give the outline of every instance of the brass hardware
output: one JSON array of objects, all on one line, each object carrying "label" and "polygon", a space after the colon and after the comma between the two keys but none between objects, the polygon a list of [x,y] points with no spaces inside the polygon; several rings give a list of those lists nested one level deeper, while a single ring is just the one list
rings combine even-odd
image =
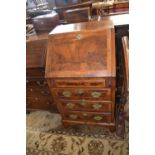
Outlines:
[{"label": "brass hardware", "polygon": [[40,82],[42,81],[36,81],[36,82],[39,86],[43,86],[42,87],[46,85],[48,83],[45,81]]},{"label": "brass hardware", "polygon": [[74,114],[72,114],[68,116],[72,119],[77,119],[78,116]]},{"label": "brass hardware", "polygon": [[94,120],[95,120],[99,121],[103,119],[103,117],[99,116],[94,116]]},{"label": "brass hardware", "polygon": [[35,98],[36,102],[38,99],[36,96]]},{"label": "brass hardware", "polygon": [[93,98],[97,98],[101,96],[101,92],[92,92],[91,95]]},{"label": "brass hardware", "polygon": [[83,106],[87,105],[86,104],[85,100],[81,100],[79,104]]},{"label": "brass hardware", "polygon": [[66,106],[67,107],[71,109],[75,106],[73,103],[67,103]]},{"label": "brass hardware", "polygon": [[83,95],[84,94],[84,90],[80,89],[79,88],[78,93],[79,95]]},{"label": "brass hardware", "polygon": [[63,91],[62,95],[63,93],[63,96],[68,97],[72,96],[71,95],[71,92],[67,91]]},{"label": "brass hardware", "polygon": [[52,103],[49,101],[45,103],[48,105],[50,105]]},{"label": "brass hardware", "polygon": [[102,105],[97,103],[92,105],[93,109],[98,110],[103,107],[102,106]]},{"label": "brass hardware", "polygon": [[83,116],[86,117],[89,115],[87,113],[83,113]]},{"label": "brass hardware", "polygon": [[76,39],[79,40],[82,38],[81,34],[77,34]]}]

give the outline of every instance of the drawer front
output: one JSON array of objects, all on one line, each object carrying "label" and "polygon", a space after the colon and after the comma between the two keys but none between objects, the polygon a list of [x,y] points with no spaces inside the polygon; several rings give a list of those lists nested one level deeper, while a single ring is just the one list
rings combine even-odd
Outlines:
[{"label": "drawer front", "polygon": [[61,89],[57,88],[53,88],[52,91],[54,96],[58,98],[65,99],[94,99],[96,100],[101,99],[106,101],[110,101],[112,100],[111,89],[88,89],[78,88],[80,89],[74,88],[76,89],[72,88],[62,88],[64,89],[60,88]]},{"label": "drawer front", "polygon": [[53,104],[52,99],[53,98],[47,97],[49,98],[37,97],[27,97],[26,100],[26,108],[29,109],[36,109],[49,110],[50,109],[52,104]]},{"label": "drawer front", "polygon": [[44,79],[27,79],[26,82],[26,86],[29,87],[38,88],[36,89],[40,88],[40,89],[44,88],[48,88],[48,85],[46,80]]},{"label": "drawer front", "polygon": [[67,120],[78,121],[82,121],[87,123],[88,122],[96,122],[96,123],[100,122],[104,122],[108,123],[112,122],[112,119],[111,114],[94,113],[87,112],[70,112],[63,114],[63,118]]},{"label": "drawer front", "polygon": [[71,79],[67,80],[66,79],[64,80],[60,79],[52,80],[48,80],[51,82],[49,82],[51,85],[51,87],[96,87],[107,88],[111,87],[112,83],[112,80],[110,79],[103,78],[105,79],[85,79],[81,80],[77,79],[78,80],[74,79],[76,80]]},{"label": "drawer front", "polygon": [[26,89],[26,96],[29,97],[36,97],[34,96],[46,97],[51,96],[51,94],[49,90],[44,88],[44,89],[35,88],[29,87]]},{"label": "drawer front", "polygon": [[111,110],[112,102],[110,101],[96,101],[80,100],[73,100],[75,101],[69,100],[59,100],[58,103],[62,109],[64,109],[66,111],[98,111],[107,112],[111,112]]}]

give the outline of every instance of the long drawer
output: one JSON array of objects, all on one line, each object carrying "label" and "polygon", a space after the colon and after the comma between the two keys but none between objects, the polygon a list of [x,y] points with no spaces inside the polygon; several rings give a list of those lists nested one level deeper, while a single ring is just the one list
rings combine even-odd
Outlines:
[{"label": "long drawer", "polygon": [[32,77],[31,79],[27,79],[26,82],[26,83],[28,87],[32,87],[35,88],[33,87],[41,88],[41,89],[45,87],[48,88],[48,85],[46,80],[44,79],[39,78],[35,78],[33,79]]},{"label": "long drawer", "polygon": [[58,98],[59,99],[73,99],[71,100],[76,99],[91,99],[100,100],[111,101],[112,99],[112,95],[111,90],[110,88],[104,89],[100,89],[96,88],[92,89],[78,88],[51,88],[54,95],[54,97]]},{"label": "long drawer", "polygon": [[84,100],[60,100],[56,101],[59,103],[57,103],[61,109],[64,109],[62,110],[67,112],[70,111],[91,111],[94,112],[92,111],[96,112],[94,111],[98,112],[96,111],[100,112],[111,112],[112,110],[112,102],[110,101],[92,101],[86,100],[82,99]]},{"label": "long drawer", "polygon": [[96,87],[107,88],[111,88],[112,86],[112,79],[110,78],[94,78],[88,79],[90,78],[86,78],[82,79],[68,79],[70,80],[64,79],[52,79],[48,81],[50,81],[49,83],[51,87]]},{"label": "long drawer", "polygon": [[111,113],[107,114],[100,113],[90,112],[81,112],[77,111],[76,113],[75,111],[73,112],[63,113],[62,115],[64,120],[80,121],[82,121],[86,123],[89,122],[96,122],[96,123],[100,122],[104,123],[102,122],[111,123],[112,121],[112,117]]}]

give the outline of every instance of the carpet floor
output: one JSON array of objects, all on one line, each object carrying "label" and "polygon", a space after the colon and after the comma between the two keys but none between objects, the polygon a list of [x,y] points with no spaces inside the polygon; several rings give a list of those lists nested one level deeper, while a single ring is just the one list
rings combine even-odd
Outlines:
[{"label": "carpet floor", "polygon": [[128,122],[126,120],[126,131],[125,138],[121,138],[117,136],[116,136],[115,132],[111,133],[108,129],[98,126],[89,126],[85,125],[71,126],[64,128],[61,123],[61,116],[58,114],[52,113],[45,111],[37,111],[29,114],[27,114],[27,150],[27,155],[128,155],[129,153],[129,140],[128,136],[129,130]]}]

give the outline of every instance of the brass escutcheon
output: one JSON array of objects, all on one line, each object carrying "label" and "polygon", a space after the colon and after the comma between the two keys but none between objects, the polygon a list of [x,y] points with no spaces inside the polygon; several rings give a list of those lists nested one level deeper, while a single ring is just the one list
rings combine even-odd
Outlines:
[{"label": "brass escutcheon", "polygon": [[72,114],[68,116],[72,119],[77,119],[78,116],[74,114]]},{"label": "brass escutcheon", "polygon": [[76,39],[79,40],[82,38],[81,34],[77,34]]},{"label": "brass escutcheon", "polygon": [[79,104],[83,106],[87,105],[86,104],[85,100],[81,100]]},{"label": "brass escutcheon", "polygon": [[79,88],[78,93],[79,95],[83,95],[84,94],[84,90],[80,89]]},{"label": "brass escutcheon", "polygon": [[87,113],[83,113],[83,116],[86,117],[89,115]]}]

